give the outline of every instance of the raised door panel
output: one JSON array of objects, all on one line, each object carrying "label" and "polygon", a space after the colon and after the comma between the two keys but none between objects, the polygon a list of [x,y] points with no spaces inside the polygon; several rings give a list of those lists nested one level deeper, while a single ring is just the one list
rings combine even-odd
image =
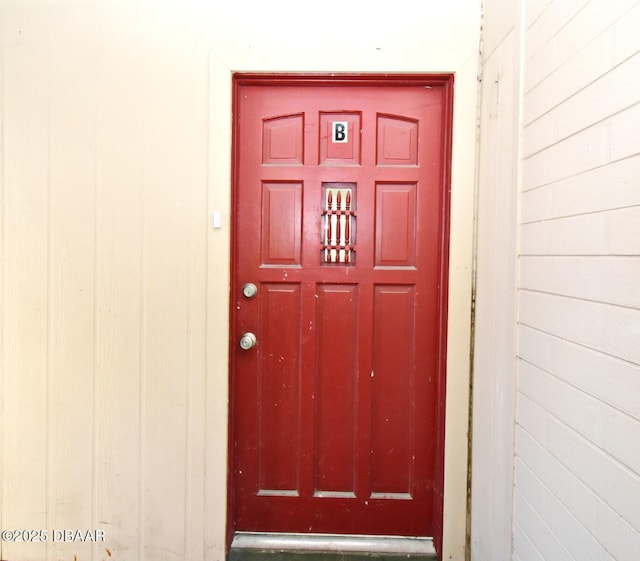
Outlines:
[{"label": "raised door panel", "polygon": [[359,165],[361,161],[361,126],[362,117],[360,112],[348,112],[335,113],[321,112],[319,119],[319,163],[326,166],[331,165]]},{"label": "raised door panel", "polygon": [[377,120],[377,165],[413,166],[418,165],[418,155],[419,151],[418,142],[418,121],[403,116],[393,115],[378,115]]},{"label": "raised door panel", "polygon": [[413,286],[395,286],[381,285],[374,288],[373,324],[372,415],[372,443],[371,494],[372,498],[395,499],[410,499],[412,494],[412,483],[414,451],[413,447],[415,406],[414,392],[415,358],[415,334],[414,330],[415,290]]},{"label": "raised door panel", "polygon": [[302,164],[303,160],[304,146],[303,142],[304,118],[303,114],[279,116],[263,120],[262,151],[262,164],[277,164],[281,165]]},{"label": "raised door panel", "polygon": [[376,187],[375,253],[375,265],[382,267],[410,267],[415,266],[416,246],[416,199],[417,185],[413,183],[408,184],[378,183]]},{"label": "raised door panel", "polygon": [[316,352],[317,369],[316,367],[314,450],[315,472],[314,494],[319,497],[355,497],[355,473],[357,426],[358,343],[359,337],[358,321],[359,293],[357,285],[328,285],[322,284],[317,287]]},{"label": "raised door panel", "polygon": [[[299,323],[301,300],[301,292],[299,284],[263,284],[261,288],[262,298],[260,325],[259,371],[256,409],[258,421],[258,444],[257,457],[259,465],[259,495],[297,495],[299,486],[298,464],[300,435],[300,409],[302,404],[300,397],[301,371],[300,356],[297,351],[300,346],[300,332]],[[281,322],[283,315],[290,317],[293,321]]]},{"label": "raised door panel", "polygon": [[261,264],[266,265],[299,265],[301,261],[302,215],[302,183],[293,181],[265,181],[262,186],[261,239]]}]

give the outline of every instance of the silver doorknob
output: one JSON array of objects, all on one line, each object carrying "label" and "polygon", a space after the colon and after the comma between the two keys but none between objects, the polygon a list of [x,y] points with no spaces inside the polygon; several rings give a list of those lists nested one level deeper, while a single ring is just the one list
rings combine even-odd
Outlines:
[{"label": "silver doorknob", "polygon": [[252,283],[246,283],[242,288],[242,292],[245,297],[249,299],[255,297],[258,291],[258,289],[256,285]]},{"label": "silver doorknob", "polygon": [[245,332],[241,337],[239,343],[240,347],[244,350],[248,350],[254,347],[257,343],[257,339],[255,335],[251,332]]}]

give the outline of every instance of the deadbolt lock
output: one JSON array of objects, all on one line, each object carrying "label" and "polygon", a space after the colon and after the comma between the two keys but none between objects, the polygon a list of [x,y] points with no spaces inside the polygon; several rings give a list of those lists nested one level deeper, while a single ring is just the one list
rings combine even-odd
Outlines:
[{"label": "deadbolt lock", "polygon": [[257,343],[257,339],[255,335],[251,332],[245,332],[241,337],[239,343],[240,347],[244,350],[249,350],[254,347]]}]

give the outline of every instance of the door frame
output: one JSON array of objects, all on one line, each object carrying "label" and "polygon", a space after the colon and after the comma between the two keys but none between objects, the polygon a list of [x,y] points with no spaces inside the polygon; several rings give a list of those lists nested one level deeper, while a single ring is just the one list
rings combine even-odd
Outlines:
[{"label": "door frame", "polygon": [[321,86],[326,85],[391,87],[395,86],[442,87],[444,104],[443,110],[442,155],[442,206],[440,210],[442,221],[439,244],[440,248],[438,299],[439,304],[438,333],[438,353],[436,379],[436,455],[434,501],[432,507],[437,529],[433,538],[436,549],[442,555],[445,471],[445,434],[446,412],[448,307],[449,297],[449,265],[451,202],[451,179],[453,124],[453,74],[378,74],[274,73],[232,73],[232,121],[231,166],[230,246],[229,342],[228,419],[226,548],[228,552],[235,530],[235,508],[234,456],[233,451],[234,441],[232,381],[234,370],[234,350],[236,343],[233,327],[234,323],[233,295],[237,290],[235,284],[236,268],[234,247],[237,228],[236,198],[237,190],[237,168],[239,164],[237,151],[238,137],[238,124],[236,119],[240,86],[259,86]]}]

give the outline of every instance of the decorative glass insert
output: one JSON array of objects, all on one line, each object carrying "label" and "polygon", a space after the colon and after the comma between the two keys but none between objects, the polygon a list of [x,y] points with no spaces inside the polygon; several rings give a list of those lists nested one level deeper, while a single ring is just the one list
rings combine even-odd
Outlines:
[{"label": "decorative glass insert", "polygon": [[322,227],[323,237],[321,246],[323,263],[353,264],[355,260],[355,183],[329,183],[323,185],[323,194]]}]

